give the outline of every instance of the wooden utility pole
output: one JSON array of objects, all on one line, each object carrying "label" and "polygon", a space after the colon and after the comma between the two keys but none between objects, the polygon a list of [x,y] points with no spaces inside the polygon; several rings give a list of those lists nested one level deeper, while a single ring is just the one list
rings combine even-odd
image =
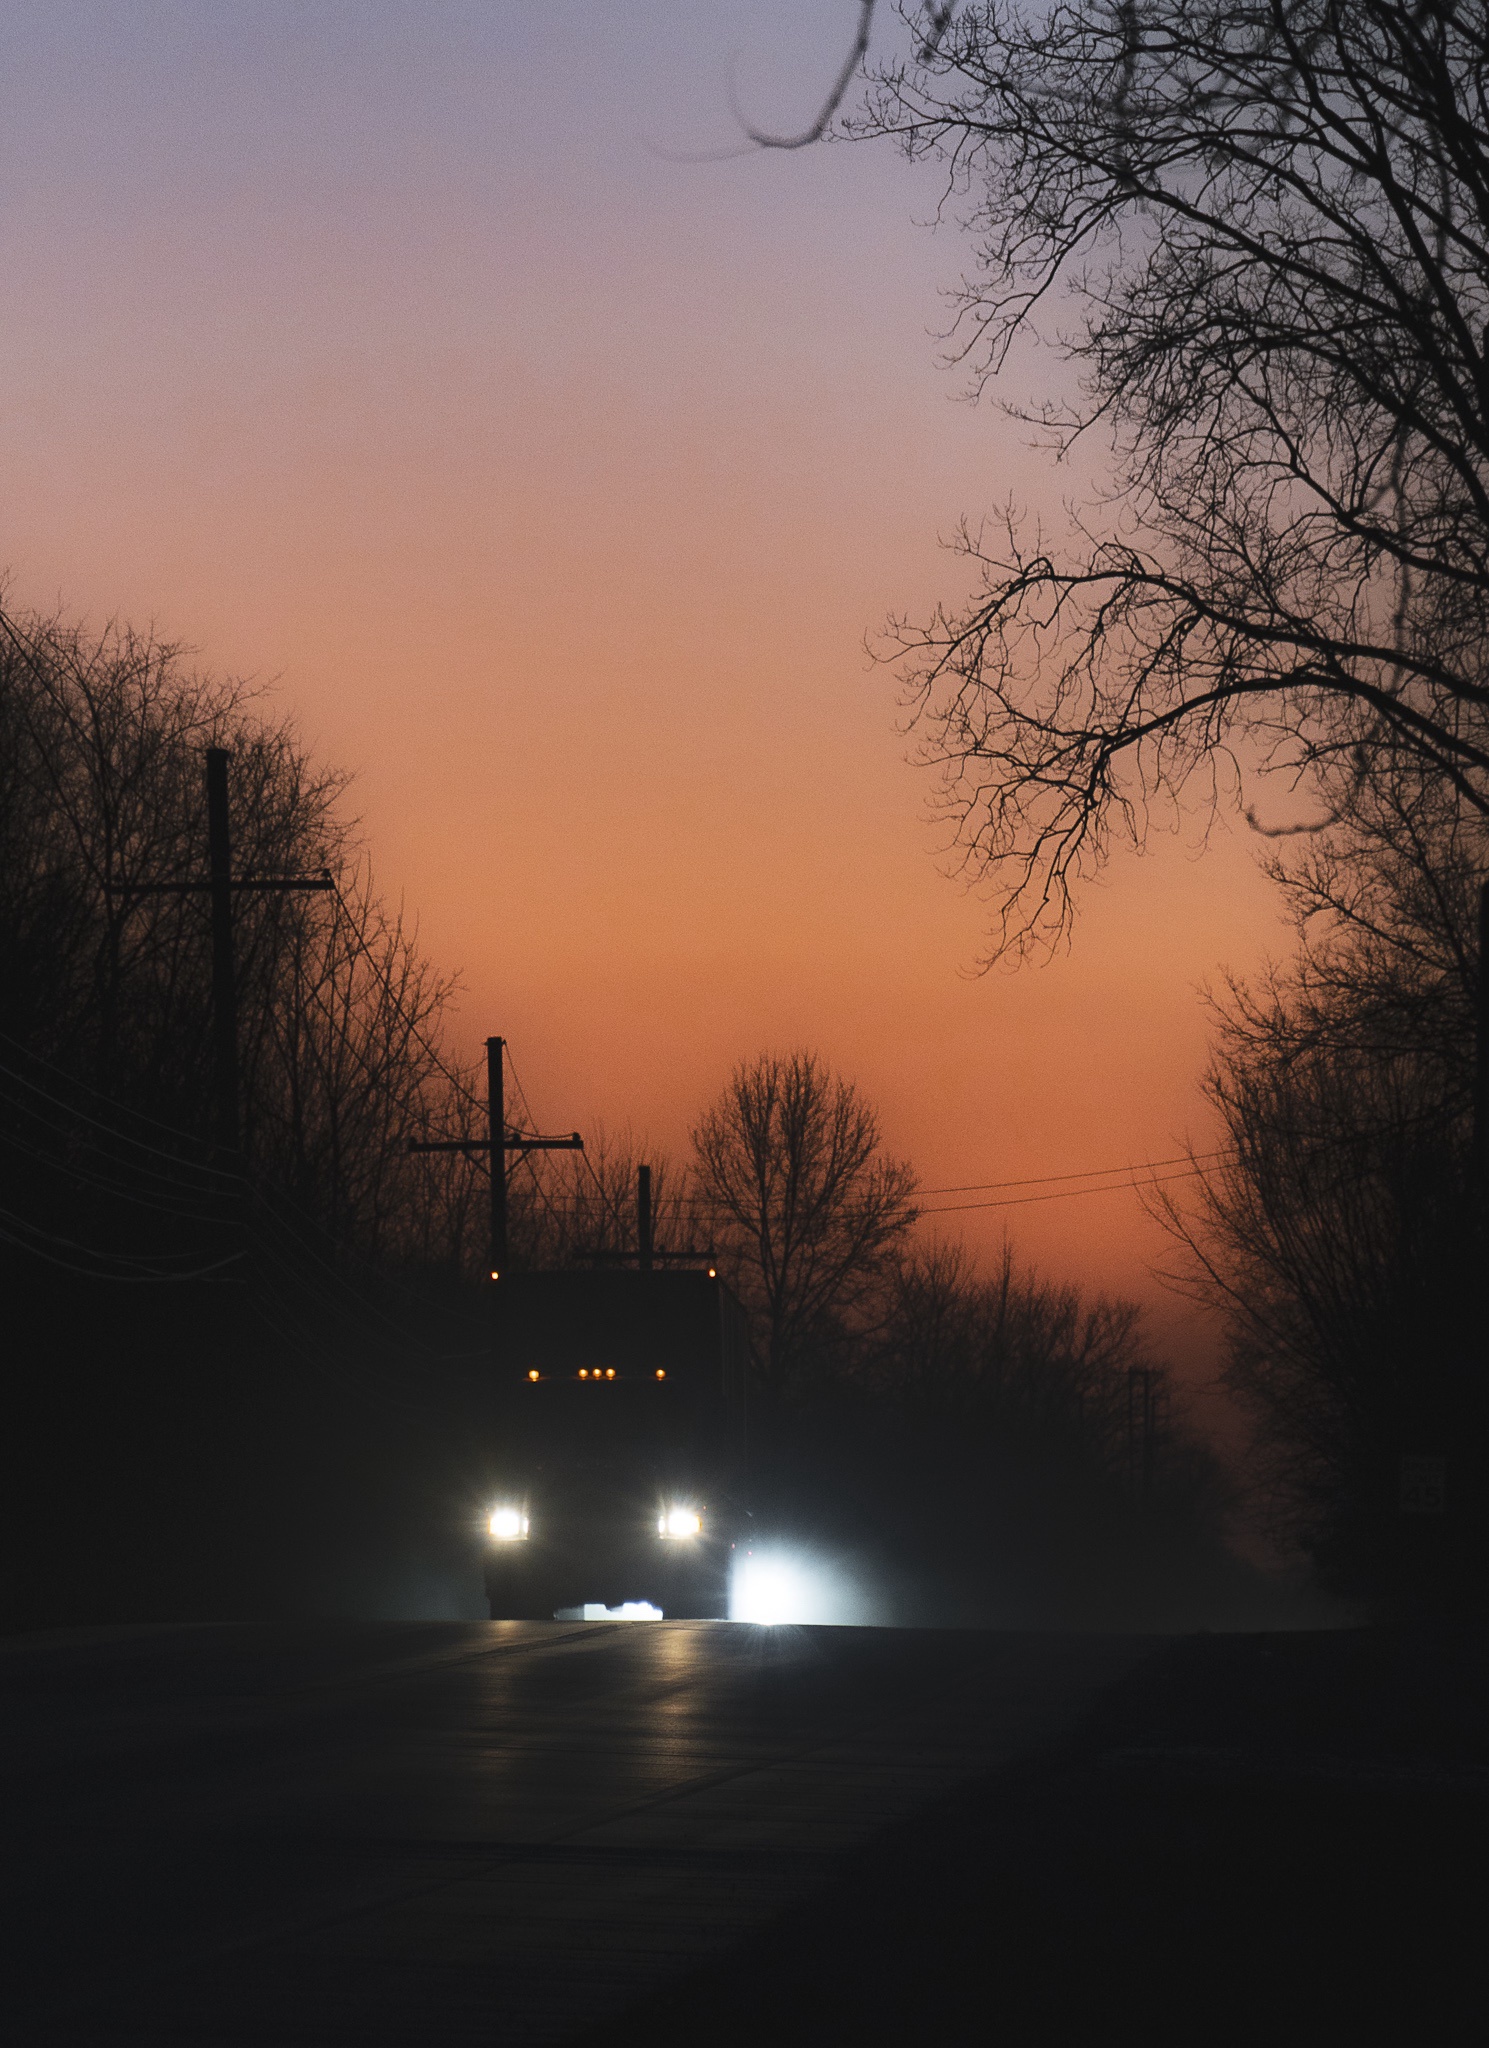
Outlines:
[{"label": "wooden utility pole", "polygon": [[217,1143],[222,1151],[235,1154],[240,1148],[237,1016],[233,924],[230,823],[227,750],[214,747],[206,750],[209,875],[212,948],[213,1037]]},{"label": "wooden utility pole", "polygon": [[233,876],[228,770],[230,751],[211,746],[205,750],[208,838],[208,874],[205,880],[104,884],[109,894],[129,899],[148,896],[205,894],[209,897],[212,958],[212,1027],[214,1086],[214,1130],[218,1151],[235,1158],[241,1147],[240,1105],[233,899],[239,893],[330,892],[336,885],[328,870],[314,876]]},{"label": "wooden utility pole", "polygon": [[584,1149],[581,1135],[576,1132],[560,1136],[546,1136],[509,1129],[506,1122],[504,1092],[504,1039],[494,1036],[486,1041],[488,1089],[488,1136],[481,1140],[409,1141],[411,1153],[445,1153],[486,1154],[491,1177],[489,1274],[492,1281],[498,1280],[506,1267],[508,1246],[508,1220],[506,1154],[524,1155],[538,1150]]},{"label": "wooden utility pole", "polygon": [[650,1272],[653,1268],[652,1178],[650,1165],[642,1163],[637,1170],[638,1259],[640,1270]]},{"label": "wooden utility pole", "polygon": [[1129,1488],[1134,1498],[1146,1507],[1153,1494],[1161,1395],[1154,1372],[1150,1368],[1134,1367],[1127,1372],[1127,1444]]},{"label": "wooden utility pole", "polygon": [[1473,1159],[1478,1197],[1482,1207],[1489,1204],[1489,881],[1481,885],[1479,904],[1477,972],[1475,1011],[1476,1028],[1473,1139]]},{"label": "wooden utility pole", "polygon": [[490,1165],[490,1269],[493,1280],[505,1269],[508,1247],[508,1191],[505,1167],[506,1131],[504,1088],[504,1040],[498,1036],[486,1040],[488,1095],[488,1129],[487,1154]]},{"label": "wooden utility pole", "polygon": [[639,1271],[651,1273],[660,1265],[707,1265],[709,1278],[716,1277],[714,1252],[695,1249],[665,1251],[657,1249],[655,1242],[652,1169],[648,1163],[637,1166],[636,1251],[596,1251],[591,1256],[596,1264],[629,1264],[634,1261]]}]

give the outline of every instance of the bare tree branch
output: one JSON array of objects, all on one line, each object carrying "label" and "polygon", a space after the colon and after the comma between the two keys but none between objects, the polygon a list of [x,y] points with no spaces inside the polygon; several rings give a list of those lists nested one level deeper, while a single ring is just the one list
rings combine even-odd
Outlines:
[{"label": "bare tree branch", "polygon": [[838,111],[869,50],[877,0],[859,0],[859,20],[853,41],[841,68],[815,118],[807,128],[793,135],[782,135],[759,129],[744,120],[741,124],[750,141],[762,148],[791,151],[807,147],[821,140]]},{"label": "bare tree branch", "polygon": [[[788,136],[758,129],[740,117],[742,126],[750,141],[761,148],[790,151],[808,147],[822,139],[840,109],[869,52],[878,0],[859,0],[859,18],[853,41],[839,72],[813,120],[806,129]],[[919,56],[926,61],[934,55],[955,11],[956,0],[928,0],[923,10],[924,20],[916,43]]]},{"label": "bare tree branch", "polygon": [[1021,415],[1063,447],[1097,426],[1114,441],[1111,495],[1058,550],[1010,531],[998,555],[962,535],[982,587],[971,603],[891,634],[890,653],[906,662],[909,719],[943,776],[940,801],[960,866],[994,885],[1001,908],[992,954],[1058,938],[1068,928],[1075,885],[1122,839],[1140,840],[1153,807],[1241,794],[1242,765],[1285,773],[1300,790],[1358,754],[1414,761],[1473,809],[1489,807],[1489,22],[1482,5],[1405,9],[1388,0],[1088,0],[1026,16],[997,0],[969,0],[913,63],[881,66],[866,110],[846,127],[944,163],[977,255],[959,298],[958,345],[978,385],[1004,371],[1012,343],[1050,306],[1062,309],[1057,344],[1082,377],[1078,403],[1041,402]]}]

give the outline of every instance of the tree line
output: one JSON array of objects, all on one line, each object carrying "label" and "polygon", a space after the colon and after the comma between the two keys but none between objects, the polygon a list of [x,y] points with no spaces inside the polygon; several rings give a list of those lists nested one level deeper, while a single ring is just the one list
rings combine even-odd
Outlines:
[{"label": "tree line", "polygon": [[[1217,998],[1209,1096],[1226,1144],[1191,1203],[1167,1205],[1184,1279],[1226,1316],[1230,1385],[1254,1424],[1255,1468],[1281,1536],[1340,1589],[1382,1600],[1478,1599],[1489,1536],[1489,1426],[1483,1394],[1489,1187],[1473,1156],[1475,1016],[1485,1013],[1479,899],[1489,864],[1489,151],[1489,14],[1478,0],[1077,0],[1052,8],[958,0],[900,10],[914,34],[903,54],[870,52],[876,8],[862,7],[854,63],[834,84],[813,134],[892,143],[943,173],[943,208],[966,232],[970,261],[954,300],[953,350],[971,377],[1056,451],[1100,445],[1107,477],[1064,534],[1017,509],[960,531],[974,595],[891,627],[884,653],[904,664],[906,701],[970,875],[991,882],[1000,912],[989,957],[1063,936],[1079,880],[1162,818],[1231,803],[1272,846],[1271,870],[1298,925],[1294,960]],[[1447,1473],[1438,1515],[1416,1517],[1403,1474],[1425,1458]],[[1032,364],[1054,361],[1064,374],[1019,389]]]},{"label": "tree line", "polygon": [[[350,1386],[377,1354],[396,1379],[399,1339],[345,1328],[345,1297],[319,1302],[314,1272],[283,1265],[293,1215],[365,1293],[381,1273],[465,1316],[444,1348],[479,1361],[487,1208],[484,1158],[410,1152],[411,1140],[484,1137],[485,1102],[449,1043],[456,984],[421,954],[414,929],[378,895],[366,848],[346,813],[346,779],[313,760],[288,723],[240,683],[202,674],[176,646],[118,625],[91,634],[63,618],[8,618],[0,635],[1,1033],[54,1097],[71,1079],[82,1124],[101,1114],[128,1121],[108,1159],[69,1140],[60,1107],[45,1130],[56,1155],[43,1217],[32,1145],[7,1154],[8,1208],[32,1210],[35,1242],[81,1272],[80,1217],[97,1217],[91,1275],[161,1280],[200,1238],[199,1269],[227,1286],[240,1278],[204,1188],[214,1185],[211,934],[202,895],[152,893],[142,885],[201,879],[206,849],[204,749],[231,752],[235,871],[260,878],[329,874],[329,892],[240,893],[235,904],[244,1169],[277,1236],[259,1261],[259,1316],[274,1343]],[[941,1527],[936,1470],[952,1465],[966,1509],[995,1484],[1006,1507],[1021,1484],[1046,1503],[1127,1522],[1193,1489],[1200,1456],[1176,1421],[1135,1309],[1047,1280],[1006,1250],[989,1274],[924,1232],[912,1168],[887,1150],[873,1105],[814,1054],[800,1051],[746,1059],[695,1121],[687,1157],[670,1161],[631,1138],[594,1135],[583,1153],[528,1155],[510,1168],[511,1256],[518,1267],[584,1266],[636,1250],[636,1168],[650,1166],[657,1248],[708,1255],[744,1302],[755,1354],[757,1441],[787,1494],[858,1500],[856,1527],[870,1535],[910,1499],[916,1527]],[[180,1139],[180,1198],[128,1200],[128,1176],[168,1132]],[[902,1454],[919,1445],[913,1483]],[[792,1458],[811,1467],[788,1485]]]},{"label": "tree line", "polygon": [[[1351,772],[1330,826],[1269,863],[1297,928],[1295,956],[1252,984],[1233,979],[1214,998],[1216,1035],[1206,1085],[1226,1146],[1199,1169],[1194,1199],[1164,1206],[1180,1255],[1177,1277],[1222,1313],[1230,1332],[1226,1380],[1253,1423],[1253,1475],[1278,1534],[1344,1593],[1397,1605],[1478,1600],[1488,1537],[1489,1413],[1484,1366],[1486,1290],[1485,1191],[1475,1148],[1475,1084],[1481,987],[1480,899],[1489,868],[1489,832],[1479,811],[1439,784],[1374,765]],[[1423,1458],[1441,1472],[1441,1503],[1429,1517],[1414,1513],[1406,1475]]]},{"label": "tree line", "polygon": [[242,1119],[247,1162],[341,1241],[378,1260],[439,1259],[458,1241],[474,1194],[460,1165],[408,1154],[408,1140],[464,1127],[473,1113],[471,1079],[439,1044],[456,985],[421,953],[414,929],[377,891],[367,850],[345,812],[346,777],[313,761],[290,725],[241,682],[200,673],[176,645],[116,624],[94,633],[61,617],[5,617],[0,641],[0,1033],[132,1111],[205,1138],[211,1128],[211,936],[205,896],[159,890],[206,875],[205,749],[230,751],[234,871],[256,877],[329,876],[328,893],[239,891],[233,901]]}]

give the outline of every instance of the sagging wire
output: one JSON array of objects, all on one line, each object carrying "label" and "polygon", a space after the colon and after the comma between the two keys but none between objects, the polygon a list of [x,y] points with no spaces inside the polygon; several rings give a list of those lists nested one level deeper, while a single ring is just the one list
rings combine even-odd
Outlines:
[{"label": "sagging wire", "polygon": [[[240,1173],[173,1155],[135,1139],[47,1089],[7,1064],[0,1071],[20,1093],[12,1106],[47,1129],[43,1114],[23,1099],[29,1092],[64,1116],[175,1169],[171,1177],[137,1159],[118,1162],[119,1174],[107,1180],[81,1160],[42,1150],[12,1130],[5,1139],[13,1149],[64,1178],[130,1207],[168,1216],[172,1221],[200,1221],[202,1197],[241,1193],[252,1200],[246,1221],[254,1245],[184,1271],[161,1271],[159,1261],[191,1258],[188,1252],[140,1254],[102,1252],[0,1209],[0,1237],[53,1265],[91,1279],[155,1285],[209,1278],[255,1253],[312,1306],[345,1319],[348,1310],[406,1344],[410,1334],[369,1293],[356,1287],[319,1246],[319,1229],[303,1213],[282,1213],[286,1205],[279,1193]],[[85,1088],[90,1099],[128,1116],[134,1113],[40,1061],[67,1087]],[[189,1147],[198,1142],[152,1118],[152,1126]],[[421,1344],[427,1355],[452,1364],[476,1354],[441,1353]],[[128,1185],[129,1175],[142,1175],[153,1185],[149,1194]],[[211,1185],[193,1189],[189,1182],[194,1172],[205,1173]],[[168,1204],[158,1197],[162,1186],[182,1201]],[[271,1321],[265,1302],[256,1306]]]},{"label": "sagging wire", "polygon": [[[190,1254],[152,1255],[106,1252],[38,1226],[5,1208],[0,1208],[0,1239],[51,1264],[87,1278],[125,1284],[164,1285],[189,1283],[207,1279],[248,1256],[241,1250],[188,1271],[162,1272],[148,1266],[149,1256],[186,1257]],[[81,1263],[82,1258],[97,1262],[91,1265]],[[77,1258],[65,1257],[64,1253],[79,1254]],[[109,1266],[136,1270],[109,1270]]]},{"label": "sagging wire", "polygon": [[[535,1190],[556,1228],[562,1230],[561,1222],[532,1152],[526,1151],[522,1156],[531,1174]],[[525,1126],[531,1130],[536,1126],[530,1103],[508,1046],[504,1042],[503,1053],[524,1118]],[[580,1156],[588,1164],[588,1155],[582,1152]]]},{"label": "sagging wire", "polygon": [[[115,1124],[107,1124],[78,1106],[51,1093],[35,1079],[0,1060],[0,1073],[59,1109],[71,1119],[103,1132],[105,1136],[166,1162],[178,1177],[183,1169],[229,1183],[236,1177],[232,1170],[205,1159],[169,1153]],[[153,1117],[120,1104],[4,1035],[0,1035],[0,1047],[20,1057],[27,1065],[42,1068],[61,1085],[107,1106],[121,1117],[139,1121],[176,1140],[190,1151],[201,1152],[201,1141]]]},{"label": "sagging wire", "polygon": [[442,1054],[408,1014],[384,966],[377,960],[360,929],[337,879],[332,876],[334,903],[345,918],[347,927],[354,944],[381,983],[390,1003],[411,1037],[419,1044],[435,1067],[458,1093],[479,1112],[484,1112],[485,1106],[464,1079],[451,1070]]}]

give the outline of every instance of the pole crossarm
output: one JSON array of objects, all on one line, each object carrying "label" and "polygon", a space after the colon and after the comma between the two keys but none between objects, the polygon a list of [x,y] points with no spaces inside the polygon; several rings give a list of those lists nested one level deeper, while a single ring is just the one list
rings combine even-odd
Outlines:
[{"label": "pole crossarm", "polygon": [[[505,1136],[503,1147],[504,1151],[524,1153],[536,1150],[584,1150],[584,1142],[580,1133],[555,1136],[510,1132]],[[408,1152],[413,1153],[489,1153],[493,1147],[488,1139],[445,1141],[408,1141]]]},{"label": "pole crossarm", "polygon": [[211,908],[212,995],[217,1141],[222,1153],[235,1157],[240,1151],[240,1084],[237,1033],[237,1002],[233,934],[235,896],[240,893],[334,892],[338,885],[329,869],[301,876],[232,874],[228,772],[229,750],[209,745],[205,751],[209,875],[200,879],[120,882],[103,880],[104,896],[121,900],[121,915],[127,914],[130,902],[151,896],[208,896]]},{"label": "pole crossarm", "polygon": [[[318,876],[294,877],[240,877],[229,880],[226,885],[232,892],[243,891],[333,891],[337,885],[328,871]],[[121,883],[105,881],[103,887],[106,894],[132,896],[207,894],[220,885],[210,880],[138,882]]]},{"label": "pole crossarm", "polygon": [[436,1141],[408,1140],[409,1153],[456,1153],[487,1158],[491,1200],[489,1273],[493,1283],[499,1279],[506,1262],[508,1246],[508,1177],[505,1154],[527,1155],[536,1151],[563,1150],[584,1151],[584,1142],[580,1133],[549,1135],[515,1130],[505,1122],[505,1039],[494,1036],[486,1040],[488,1097],[487,1104],[488,1134],[485,1138]]},{"label": "pole crossarm", "polygon": [[[715,1262],[715,1255],[712,1251],[692,1250],[675,1250],[669,1251],[653,1249],[647,1256],[656,1263],[702,1263],[711,1264]],[[617,1263],[636,1262],[642,1255],[637,1251],[601,1251],[593,1251],[587,1255],[596,1262]]]}]

